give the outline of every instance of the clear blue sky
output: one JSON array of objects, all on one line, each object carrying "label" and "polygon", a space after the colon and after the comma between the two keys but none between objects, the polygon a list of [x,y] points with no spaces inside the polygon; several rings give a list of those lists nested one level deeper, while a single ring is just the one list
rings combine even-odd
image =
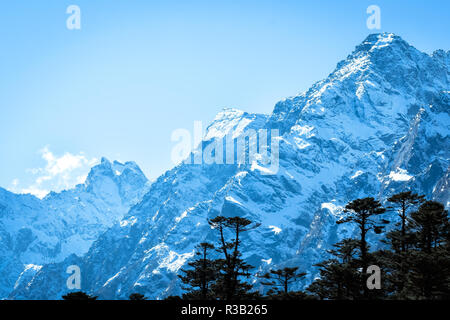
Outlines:
[{"label": "clear blue sky", "polygon": [[[251,112],[270,113],[275,103],[286,96],[295,95],[329,74],[340,60],[345,58],[369,33],[386,31],[398,34],[420,50],[430,53],[436,49],[450,50],[450,1],[437,1],[299,1],[188,1],[86,0],[32,1],[3,1],[0,7],[0,89],[0,186],[18,191],[41,189],[46,191],[66,187],[81,179],[90,165],[103,156],[113,159],[137,161],[149,178],[155,178],[171,166],[171,132],[178,128],[192,129],[194,120],[201,120],[206,124],[224,107],[234,107]],[[366,26],[366,7],[376,3],[381,9],[381,31],[368,30]],[[81,8],[81,30],[67,30],[66,25],[66,8],[73,3]]]}]

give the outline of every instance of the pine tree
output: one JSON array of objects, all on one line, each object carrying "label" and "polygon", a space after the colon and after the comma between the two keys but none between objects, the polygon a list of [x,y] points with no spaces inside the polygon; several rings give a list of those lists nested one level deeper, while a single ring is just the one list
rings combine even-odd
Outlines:
[{"label": "pine tree", "polygon": [[282,269],[271,270],[267,273],[262,276],[266,281],[261,282],[262,285],[273,287],[273,289],[269,290],[268,295],[273,296],[281,296],[287,298],[289,294],[289,286],[304,277],[305,277],[306,273],[297,272],[299,267],[293,267],[291,268],[287,267]]},{"label": "pine tree", "polygon": [[359,246],[359,241],[352,239],[345,239],[340,242],[335,244],[333,249],[328,251],[334,258],[321,262],[315,265],[320,268],[320,278],[315,280],[306,290],[322,300],[324,299],[339,300],[353,300],[361,297],[361,288],[362,280],[361,273],[358,271],[359,267],[359,262],[356,258],[357,250]]},{"label": "pine tree", "polygon": [[[227,217],[219,216],[207,221],[213,229],[217,230],[219,237],[219,246],[218,251],[223,254],[223,259],[216,260],[217,272],[218,270],[217,279],[213,286],[215,294],[219,299],[231,300],[243,298],[249,298],[249,292],[253,286],[241,280],[242,277],[247,278],[251,276],[250,271],[253,267],[245,262],[241,257],[242,255],[240,247],[242,242],[241,237],[243,233],[259,227],[260,224],[256,224],[246,218],[236,217]],[[233,237],[230,242],[226,240],[226,232],[231,233]]]},{"label": "pine tree", "polygon": [[400,244],[400,251],[405,253],[406,249],[406,234],[407,212],[412,207],[416,206],[424,201],[424,196],[413,193],[410,191],[402,192],[394,195],[387,199],[393,204],[387,209],[396,209],[400,218],[400,238],[399,236]]},{"label": "pine tree", "polygon": [[180,270],[185,274],[179,276],[183,283],[189,286],[184,289],[189,291],[183,295],[183,299],[199,299],[204,300],[213,298],[210,289],[211,283],[214,282],[217,273],[216,268],[217,263],[209,258],[209,251],[214,249],[214,245],[206,242],[198,244],[196,254],[198,259],[188,263],[188,265],[192,269],[184,269]]},{"label": "pine tree", "polygon": [[410,230],[414,232],[415,246],[426,253],[431,253],[433,249],[435,249],[446,242],[449,230],[448,214],[444,207],[441,203],[433,201],[428,201],[420,206],[419,210],[411,214],[410,223]]},{"label": "pine tree", "polygon": [[[355,223],[358,227],[360,232],[359,245],[361,267],[362,267],[364,297],[368,298],[368,290],[365,284],[366,275],[369,264],[369,246],[367,242],[367,235],[370,230],[372,230],[376,233],[381,233],[383,227],[372,218],[372,217],[385,213],[386,209],[380,204],[380,202],[371,197],[354,200],[347,204],[344,211],[350,214],[347,217],[339,221],[338,224],[345,223]],[[382,223],[389,223],[385,220],[382,220]]]},{"label": "pine tree", "polygon": [[409,298],[434,300],[435,299],[450,299],[450,253],[448,245],[450,226],[448,213],[440,202],[428,201],[421,205],[418,211],[412,213],[409,222],[409,230],[412,234],[413,241],[411,244],[413,248],[408,257],[409,269],[406,287]]},{"label": "pine tree", "polygon": [[147,296],[146,298],[144,295],[137,293],[132,293],[131,295],[130,293],[129,300],[135,300],[133,301],[142,300],[147,300]]},{"label": "pine tree", "polygon": [[387,249],[378,251],[376,254],[378,260],[378,264],[381,265],[385,275],[384,289],[389,296],[394,299],[404,299],[407,295],[404,289],[408,272],[408,262],[409,248],[408,244],[411,243],[411,234],[407,232],[409,211],[424,201],[424,196],[408,191],[395,194],[387,199],[391,204],[387,209],[396,210],[400,220],[396,225],[398,229],[394,229],[387,233],[385,238],[381,242],[388,244],[391,250]]}]

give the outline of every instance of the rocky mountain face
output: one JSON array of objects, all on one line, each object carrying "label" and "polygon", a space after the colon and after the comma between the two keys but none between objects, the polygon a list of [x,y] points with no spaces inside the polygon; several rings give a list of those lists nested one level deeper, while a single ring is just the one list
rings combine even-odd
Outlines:
[{"label": "rocky mountain face", "polygon": [[[131,292],[139,292],[155,300],[182,293],[177,274],[182,266],[194,255],[194,246],[203,241],[215,242],[216,236],[206,221],[218,215],[246,217],[262,225],[243,237],[244,258],[260,272],[271,267],[296,266],[309,273],[301,285],[309,284],[317,274],[314,264],[326,258],[326,249],[343,237],[350,237],[354,232],[350,226],[336,224],[346,203],[360,197],[371,196],[384,200],[393,193],[410,189],[442,202],[449,208],[450,53],[439,50],[430,55],[419,51],[392,33],[369,35],[326,79],[316,83],[307,92],[278,102],[270,115],[255,115],[232,109],[223,110],[208,128],[201,147],[206,147],[218,140],[223,141],[226,133],[237,139],[250,130],[279,130],[279,136],[272,136],[279,145],[279,163],[276,171],[271,171],[255,157],[250,163],[230,164],[196,164],[182,163],[158,178],[138,204],[100,236],[83,256],[72,255],[63,260],[26,273],[8,297],[14,299],[58,299],[66,292],[67,266],[75,264],[81,268],[82,289],[106,299],[126,299]],[[372,235],[371,244],[376,247],[377,236]],[[395,220],[395,214],[389,213],[391,220]],[[29,202],[40,203],[30,197]]]},{"label": "rocky mountain face", "polygon": [[112,163],[103,158],[100,164],[92,168],[84,184],[80,184],[73,189],[57,193],[50,193],[42,200],[30,195],[17,195],[0,188],[0,297],[4,297],[11,292],[16,284],[40,270],[42,265],[62,261],[72,254],[81,256],[87,252],[91,245],[104,231],[122,218],[135,203],[139,202],[148,187],[148,180],[136,164],[131,161],[123,164],[116,161]]}]

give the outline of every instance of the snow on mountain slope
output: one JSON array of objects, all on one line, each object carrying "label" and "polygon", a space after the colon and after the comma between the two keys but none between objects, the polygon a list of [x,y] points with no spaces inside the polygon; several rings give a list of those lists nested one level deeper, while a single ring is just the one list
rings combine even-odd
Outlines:
[{"label": "snow on mountain slope", "polygon": [[122,218],[129,209],[140,200],[148,187],[146,177],[135,163],[129,162],[122,164],[118,162],[111,163],[107,159],[103,158],[100,164],[92,168],[84,184],[78,185],[73,189],[57,193],[51,193],[41,200],[31,195],[17,195],[0,188],[0,296],[5,296],[12,290],[19,276],[23,279],[25,275],[38,270],[40,265],[62,261],[71,254],[82,255],[86,253],[94,240],[109,227]]},{"label": "snow on mountain slope", "polygon": [[279,129],[279,171],[273,175],[264,175],[264,165],[256,163],[233,165],[214,164],[208,165],[181,164],[158,178],[139,204],[133,207],[122,220],[103,233],[82,258],[71,256],[60,263],[44,266],[15,288],[9,298],[56,299],[67,291],[65,269],[72,264],[80,265],[82,275],[82,289],[105,298],[125,298],[132,292],[141,292],[154,299],[181,293],[177,272],[193,254],[195,245],[203,241],[215,241],[215,235],[206,220],[220,214],[229,216],[240,215],[261,223],[260,227],[243,237],[245,258],[259,270],[274,266],[296,265],[309,273],[303,284],[310,282],[318,272],[312,265],[326,257],[326,249],[341,238],[353,235],[352,227],[336,224],[346,203],[358,197],[373,196],[383,199],[395,192],[410,189],[449,204],[449,159],[450,53],[439,50],[430,56],[417,50],[396,35],[385,33],[368,36],[326,79],[315,84],[306,92],[279,102],[270,116],[252,115],[232,109],[222,111],[208,129],[203,146],[223,137],[226,132],[237,138],[251,128]]},{"label": "snow on mountain slope", "polygon": [[233,108],[225,108],[220,112],[218,113],[211,124],[207,127],[205,136],[202,140],[209,141],[213,139],[219,139],[224,137],[229,134],[234,138],[238,137],[240,135],[245,131],[251,129],[257,129],[262,127],[267,120],[267,116],[259,114],[252,114]]}]

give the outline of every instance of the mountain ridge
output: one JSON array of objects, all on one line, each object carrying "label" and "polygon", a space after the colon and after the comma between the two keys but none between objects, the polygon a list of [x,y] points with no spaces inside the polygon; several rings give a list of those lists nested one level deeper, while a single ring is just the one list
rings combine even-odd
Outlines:
[{"label": "mountain ridge", "polygon": [[[243,242],[244,258],[261,272],[273,266],[298,266],[309,273],[298,286],[308,285],[318,274],[313,264],[327,257],[326,249],[338,240],[354,233],[352,227],[336,224],[346,203],[359,197],[374,196],[382,200],[396,192],[410,189],[449,204],[448,180],[450,159],[448,137],[450,130],[450,107],[448,53],[438,51],[434,57],[421,52],[391,33],[370,35],[325,79],[315,83],[309,90],[278,102],[271,115],[254,115],[232,109],[217,117],[209,127],[203,141],[208,144],[229,134],[237,138],[250,129],[280,129],[279,171],[273,175],[264,175],[264,165],[259,163],[231,164],[180,164],[157,178],[142,199],[121,220],[99,236],[83,257],[70,257],[59,263],[44,266],[16,287],[8,297],[14,299],[56,299],[66,292],[65,283],[67,265],[79,264],[82,274],[83,290],[106,299],[123,299],[135,291],[155,299],[182,293],[177,272],[193,256],[195,245],[203,241],[214,241],[215,237],[206,220],[220,215],[245,217],[262,224],[259,228],[248,233]],[[376,243],[376,236],[371,236],[370,241]]]},{"label": "mountain ridge", "polygon": [[[1,259],[0,268],[0,294],[6,295],[11,290],[13,285],[19,276],[23,277],[23,273],[37,272],[43,264],[58,262],[73,254],[82,255],[87,252],[91,244],[98,236],[115,222],[121,219],[134,204],[139,201],[146,189],[148,181],[146,177],[134,163],[111,163],[104,157],[101,163],[91,168],[89,175],[84,184],[80,184],[71,189],[57,193],[52,192],[42,199],[29,195],[15,194],[4,189],[0,188],[0,240],[1,246],[0,253]],[[115,169],[121,169],[120,175],[114,172]]]}]

